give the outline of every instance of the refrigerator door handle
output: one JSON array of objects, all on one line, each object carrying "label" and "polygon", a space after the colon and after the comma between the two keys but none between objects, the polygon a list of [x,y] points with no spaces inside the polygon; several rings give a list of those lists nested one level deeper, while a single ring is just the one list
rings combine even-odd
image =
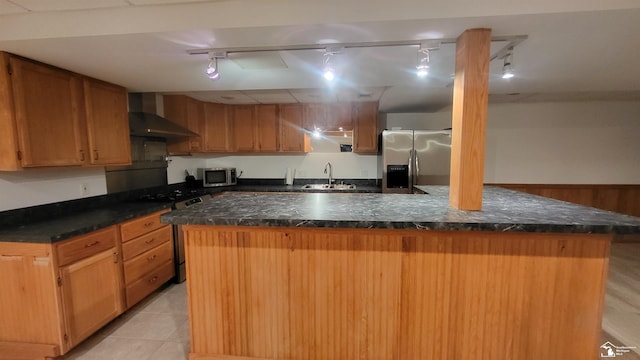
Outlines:
[{"label": "refrigerator door handle", "polygon": [[419,159],[416,150],[413,150],[414,154],[414,159],[415,163],[414,170],[414,185],[418,185],[419,176],[420,172],[419,165]]},{"label": "refrigerator door handle", "polygon": [[413,150],[409,150],[408,167],[408,188],[409,192],[411,192],[413,188]]}]

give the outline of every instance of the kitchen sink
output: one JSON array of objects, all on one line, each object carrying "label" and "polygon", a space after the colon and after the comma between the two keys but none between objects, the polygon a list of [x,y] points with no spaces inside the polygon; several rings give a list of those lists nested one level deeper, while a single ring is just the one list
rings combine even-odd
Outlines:
[{"label": "kitchen sink", "polygon": [[333,190],[354,190],[356,189],[356,185],[352,184],[306,184],[302,186],[302,189],[309,190],[328,190],[326,191]]}]

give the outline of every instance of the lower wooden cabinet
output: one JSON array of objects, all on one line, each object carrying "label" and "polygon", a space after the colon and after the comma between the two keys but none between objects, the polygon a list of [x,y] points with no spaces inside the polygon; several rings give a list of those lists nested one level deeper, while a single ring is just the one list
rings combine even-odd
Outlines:
[{"label": "lower wooden cabinet", "polygon": [[[169,210],[165,210],[147,216],[132,220],[121,225],[123,254],[124,259],[124,280],[126,307],[130,308],[170,279],[175,275],[172,226],[160,224],[160,215]],[[132,232],[131,229],[140,229],[136,232]]]},{"label": "lower wooden cabinet", "polygon": [[67,326],[67,341],[70,348],[75,346],[120,314],[122,310],[122,295],[118,256],[110,249],[67,266],[60,268],[61,289],[65,318]]},{"label": "lower wooden cabinet", "polygon": [[160,223],[160,215],[168,210],[164,210],[53,244],[3,241],[0,234],[0,276],[4,281],[3,289],[0,293],[0,359],[19,359],[54,358],[64,354],[129,308],[150,294],[173,277],[175,273],[172,234],[171,226]]},{"label": "lower wooden cabinet", "polygon": [[111,226],[91,233],[52,244],[0,242],[0,276],[8,281],[0,296],[0,360],[7,353],[10,359],[54,357],[65,353],[120,314],[123,309],[122,267],[118,239],[118,226]]}]

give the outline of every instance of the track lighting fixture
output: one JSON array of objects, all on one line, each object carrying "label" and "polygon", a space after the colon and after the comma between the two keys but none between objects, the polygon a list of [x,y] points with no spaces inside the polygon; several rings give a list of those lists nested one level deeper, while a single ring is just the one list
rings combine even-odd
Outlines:
[{"label": "track lighting fixture", "polygon": [[422,48],[421,46],[417,54],[417,60],[416,73],[418,77],[422,78],[428,75],[429,69],[430,57],[429,49]]},{"label": "track lighting fixture", "polygon": [[509,79],[513,77],[514,77],[514,70],[512,64],[513,53],[513,49],[512,47],[507,50],[507,51],[506,55],[504,57],[504,61],[502,73],[502,78],[505,79]]},{"label": "track lighting fixture", "polygon": [[218,69],[217,58],[213,57],[209,59],[209,63],[206,70],[207,75],[210,79],[214,80],[219,78],[219,73]]},{"label": "track lighting fixture", "polygon": [[[277,46],[241,47],[200,49],[186,50],[191,55],[209,54],[209,64],[206,71],[209,78],[217,80],[220,76],[218,66],[218,59],[227,59],[227,54],[238,53],[315,50],[324,50],[321,69],[323,77],[328,81],[332,81],[336,79],[335,55],[342,53],[344,49],[407,46],[419,46],[417,56],[416,73],[418,77],[422,78],[428,75],[430,68],[430,59],[431,51],[436,50],[443,44],[456,44],[457,38],[436,39],[364,42],[323,44],[319,43]],[[492,36],[492,41],[507,43],[490,57],[490,61],[504,59],[503,78],[507,79],[513,77],[512,55],[514,47],[526,39],[527,35],[517,35],[513,36]]]},{"label": "track lighting fixture", "polygon": [[323,55],[322,65],[322,73],[324,78],[328,81],[334,80],[335,76],[335,70],[333,57],[337,54],[341,52],[341,48],[331,48],[327,47]]},{"label": "track lighting fixture", "polygon": [[226,58],[226,52],[220,51],[217,52],[211,51],[209,53],[209,62],[206,71],[207,76],[212,80],[217,80],[220,76],[218,65],[218,59],[222,59]]}]

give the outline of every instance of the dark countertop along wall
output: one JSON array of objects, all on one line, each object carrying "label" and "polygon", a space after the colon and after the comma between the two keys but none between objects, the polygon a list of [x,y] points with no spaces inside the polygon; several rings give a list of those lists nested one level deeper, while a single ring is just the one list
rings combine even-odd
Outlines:
[{"label": "dark countertop along wall", "polygon": [[[227,192],[206,203],[199,204],[163,215],[163,221],[176,224],[323,227],[459,230],[590,233],[640,233],[640,218],[628,216],[495,187],[485,187],[483,212],[452,210],[448,204],[448,188],[444,186],[431,186],[419,187],[426,195],[380,194],[380,188],[374,185],[358,185],[357,193],[340,193],[336,194],[302,191],[299,184],[291,186],[272,184],[247,184],[238,186],[208,189],[211,193]],[[77,201],[0,213],[0,241],[17,242],[52,243],[171,207],[170,203],[132,201],[137,194],[125,197],[121,194],[114,199],[91,199],[92,205]]]}]

